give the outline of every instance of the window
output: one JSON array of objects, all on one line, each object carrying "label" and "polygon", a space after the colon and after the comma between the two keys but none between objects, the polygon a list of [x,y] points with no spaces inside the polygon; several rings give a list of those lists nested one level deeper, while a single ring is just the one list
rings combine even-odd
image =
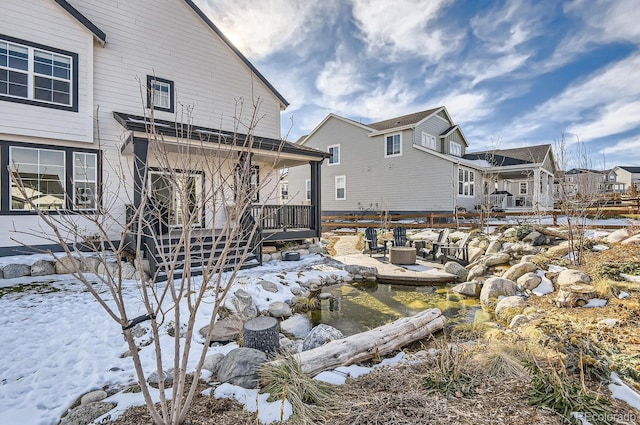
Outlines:
[{"label": "window", "polygon": [[251,202],[259,202],[259,183],[260,181],[259,176],[260,170],[259,166],[251,166],[251,173],[249,183],[249,190],[251,194]]},{"label": "window", "polygon": [[72,53],[0,35],[0,100],[31,104],[73,111],[77,111],[77,54]]},{"label": "window", "polygon": [[336,176],[335,179],[335,199],[338,200],[345,200],[346,198],[346,176]]},{"label": "window", "polygon": [[436,137],[431,135],[424,132],[422,132],[422,136],[421,143],[422,146],[433,150],[437,150]]},{"label": "window", "polygon": [[394,135],[386,136],[385,141],[386,139],[385,148],[385,157],[397,156],[401,155],[401,136],[399,133]]},{"label": "window", "polygon": [[289,199],[289,193],[288,182],[284,181],[280,183],[280,197],[283,202],[287,202]]},{"label": "window", "polygon": [[450,154],[453,155],[458,156],[462,156],[462,148],[460,144],[456,142],[450,141]]},{"label": "window", "polygon": [[528,191],[528,186],[527,182],[520,182],[519,187],[519,194],[522,195],[526,195]]},{"label": "window", "polygon": [[74,187],[73,196],[73,204],[75,209],[80,210],[92,210],[96,208],[97,202],[97,155],[90,153],[73,152],[74,161],[73,182]]},{"label": "window", "polygon": [[12,146],[9,150],[9,164],[14,175],[11,180],[11,210],[32,210],[29,199],[40,209],[61,209],[65,207],[65,151],[19,147]]},{"label": "window", "polygon": [[460,196],[475,197],[475,171],[466,169],[460,168],[458,170],[458,195]]},{"label": "window", "polygon": [[332,146],[328,146],[328,151],[330,155],[328,164],[331,165],[336,165],[340,164],[340,145],[330,145]]},{"label": "window", "polygon": [[173,81],[151,76],[147,76],[147,108],[153,108],[155,110],[174,112],[174,85]]},{"label": "window", "polygon": [[311,181],[310,179],[306,179],[305,182],[305,201],[310,202],[311,200]]}]

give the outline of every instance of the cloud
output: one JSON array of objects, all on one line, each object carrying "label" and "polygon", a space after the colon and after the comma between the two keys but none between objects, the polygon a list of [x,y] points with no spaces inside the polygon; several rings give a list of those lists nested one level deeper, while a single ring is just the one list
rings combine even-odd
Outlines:
[{"label": "cloud", "polygon": [[[623,154],[625,159],[629,159],[630,154],[634,160],[628,162],[638,162],[640,159],[640,134],[635,136],[618,142],[612,146],[608,146],[602,149],[601,152],[607,155],[614,154]],[[622,164],[627,162],[623,161]]]},{"label": "cloud", "polygon": [[640,115],[640,100],[629,102],[621,102],[607,105],[602,109],[600,114],[595,120],[570,127],[567,132],[578,135],[583,138],[591,140],[622,133],[640,126],[638,119]]},{"label": "cloud", "polygon": [[353,0],[353,15],[357,26],[362,33],[362,37],[368,47],[369,53],[379,57],[386,56],[394,60],[399,56],[406,55],[416,55],[427,58],[434,63],[448,51],[455,49],[460,38],[454,27],[444,31],[442,22],[438,19],[446,7],[451,4],[453,0],[431,0],[427,2],[420,0],[397,0],[390,2],[383,0]]},{"label": "cloud", "polygon": [[489,105],[487,93],[481,92],[453,92],[441,98],[435,106],[440,105],[444,105],[452,116],[455,123],[470,122],[477,121],[491,114],[493,110]]},{"label": "cloud", "polygon": [[241,52],[249,57],[256,59],[267,56],[274,52],[299,45],[319,26],[335,15],[331,13],[336,3],[331,1],[321,2],[311,2],[292,0],[265,0],[258,2],[250,0],[196,0],[203,10]]},{"label": "cloud", "polygon": [[316,80],[316,87],[325,97],[336,98],[351,95],[364,89],[363,83],[365,76],[358,71],[355,64],[339,60],[335,60],[326,63],[324,68],[320,72]]}]

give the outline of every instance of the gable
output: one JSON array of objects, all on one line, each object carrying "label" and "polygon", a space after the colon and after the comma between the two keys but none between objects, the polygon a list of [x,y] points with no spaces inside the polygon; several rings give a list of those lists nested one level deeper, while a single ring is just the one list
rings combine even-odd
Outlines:
[{"label": "gable", "polygon": [[330,112],[308,135],[300,137],[296,142],[304,145],[312,139],[314,135],[322,129],[328,123],[332,124],[331,122],[336,120],[341,122],[349,126],[354,126],[363,130],[366,132],[370,132],[372,129],[365,125],[341,116],[331,113]]},{"label": "gable", "polygon": [[53,0],[66,11],[81,24],[90,31],[91,31],[96,38],[103,46],[106,42],[106,34],[76,9],[65,0]]}]

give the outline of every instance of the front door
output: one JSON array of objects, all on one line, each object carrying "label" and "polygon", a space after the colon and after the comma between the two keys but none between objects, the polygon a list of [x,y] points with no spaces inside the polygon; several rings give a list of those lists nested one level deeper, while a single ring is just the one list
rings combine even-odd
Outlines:
[{"label": "front door", "polygon": [[202,204],[201,200],[202,178],[200,174],[176,172],[172,175],[160,172],[152,171],[149,180],[152,203],[160,213],[162,217],[161,221],[170,227],[183,227],[186,222],[193,226],[200,226],[202,223]]}]

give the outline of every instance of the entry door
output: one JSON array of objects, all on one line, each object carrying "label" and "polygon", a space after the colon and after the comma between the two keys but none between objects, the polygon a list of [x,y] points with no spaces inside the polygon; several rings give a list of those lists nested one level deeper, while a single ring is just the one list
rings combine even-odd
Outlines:
[{"label": "entry door", "polygon": [[201,201],[202,176],[200,174],[182,173],[176,173],[174,176],[175,180],[172,180],[170,175],[159,172],[151,172],[149,181],[150,183],[150,190],[153,203],[160,211],[166,211],[166,216],[162,219],[171,227],[182,227],[184,218],[182,213],[183,208],[187,208],[193,218],[193,222],[194,226],[200,226],[202,218]]}]

